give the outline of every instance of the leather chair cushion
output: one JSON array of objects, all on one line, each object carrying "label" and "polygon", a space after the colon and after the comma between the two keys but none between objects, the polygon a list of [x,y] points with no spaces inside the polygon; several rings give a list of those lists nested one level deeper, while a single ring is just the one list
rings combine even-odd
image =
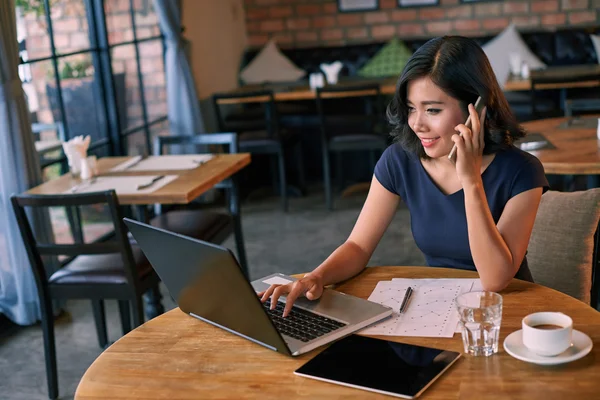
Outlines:
[{"label": "leather chair cushion", "polygon": [[[87,255],[78,256],[71,262],[53,274],[49,279],[49,284],[128,284],[120,252],[115,254]],[[132,246],[132,251],[135,262],[135,267],[139,274],[140,278],[144,278],[152,269],[150,264],[138,246]]]},{"label": "leather chair cushion", "polygon": [[232,217],[226,214],[219,213],[202,210],[173,210],[155,217],[149,222],[152,226],[204,241],[213,242],[216,237],[222,237],[227,235],[232,232],[233,226],[233,221]]}]

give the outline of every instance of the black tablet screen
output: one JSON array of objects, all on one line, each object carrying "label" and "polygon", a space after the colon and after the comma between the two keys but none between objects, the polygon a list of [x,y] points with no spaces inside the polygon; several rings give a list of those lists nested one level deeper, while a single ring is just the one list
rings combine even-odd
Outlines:
[{"label": "black tablet screen", "polygon": [[459,353],[413,345],[393,342],[355,335],[351,335],[335,343],[295,371],[297,374],[313,378],[390,394],[398,396],[411,398],[416,396],[445,369],[459,357]]}]

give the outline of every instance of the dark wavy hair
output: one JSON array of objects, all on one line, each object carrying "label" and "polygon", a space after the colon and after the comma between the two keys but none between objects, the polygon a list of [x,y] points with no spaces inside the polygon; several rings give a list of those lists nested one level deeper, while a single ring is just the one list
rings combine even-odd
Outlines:
[{"label": "dark wavy hair", "polygon": [[487,106],[484,138],[485,142],[484,154],[491,154],[507,148],[517,139],[525,136],[525,131],[518,123],[499,85],[486,55],[479,45],[471,39],[459,36],[445,36],[429,40],[414,53],[407,63],[398,81],[395,94],[387,109],[387,117],[392,128],[391,135],[395,143],[399,141],[404,148],[424,159],[428,158],[419,139],[408,124],[407,86],[410,81],[427,76],[436,85],[450,96],[458,100],[464,112],[468,116],[468,103],[474,104],[479,95]]}]

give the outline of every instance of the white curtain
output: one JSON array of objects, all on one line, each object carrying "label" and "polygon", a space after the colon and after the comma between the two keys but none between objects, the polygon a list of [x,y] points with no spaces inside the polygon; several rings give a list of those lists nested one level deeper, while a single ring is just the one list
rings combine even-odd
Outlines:
[{"label": "white curtain", "polygon": [[[0,0],[0,312],[17,324],[25,325],[34,323],[41,318],[36,287],[33,275],[10,202],[10,194],[23,192],[41,182],[41,171],[35,147],[26,103],[18,73],[18,49],[14,0]],[[40,237],[48,237],[51,233],[48,219],[36,214],[37,220],[34,225]]]},{"label": "white curtain", "polygon": [[154,0],[154,7],[159,19],[161,30],[165,37],[166,51],[165,60],[168,112],[168,116],[171,134],[176,135],[194,135],[204,133],[204,126],[194,82],[189,63],[185,55],[181,33],[181,20],[178,2],[171,0]]}]

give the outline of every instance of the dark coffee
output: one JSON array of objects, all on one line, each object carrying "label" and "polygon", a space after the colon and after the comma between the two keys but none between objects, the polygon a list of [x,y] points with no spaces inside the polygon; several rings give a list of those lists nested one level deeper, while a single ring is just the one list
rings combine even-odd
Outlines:
[{"label": "dark coffee", "polygon": [[558,325],[552,324],[541,324],[532,326],[534,328],[544,330],[551,330],[562,329],[563,327]]}]

